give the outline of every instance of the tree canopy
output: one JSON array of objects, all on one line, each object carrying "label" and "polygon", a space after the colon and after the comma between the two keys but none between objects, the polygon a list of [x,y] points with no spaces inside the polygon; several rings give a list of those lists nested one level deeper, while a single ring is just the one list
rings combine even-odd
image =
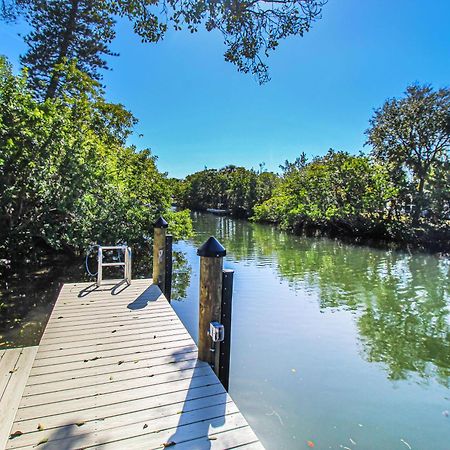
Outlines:
[{"label": "tree canopy", "polygon": [[[407,88],[403,98],[387,100],[383,106],[376,110],[370,121],[370,127],[367,131],[368,143],[372,145],[373,149],[372,153],[376,159],[388,165],[393,177],[398,177],[399,172],[406,175],[404,179],[409,180],[408,187],[413,206],[413,219],[417,224],[420,214],[427,208],[437,206],[437,213],[444,212],[444,208],[448,208],[450,197],[449,189],[445,194],[440,187],[448,179],[450,148],[450,88],[443,88],[436,91],[429,85],[412,85]],[[425,196],[432,197],[435,186],[439,191],[434,192],[434,198],[426,200]]]},{"label": "tree canopy", "polygon": [[72,63],[65,71],[69,86],[75,83],[83,94],[75,96],[64,95],[60,98],[37,102],[27,83],[26,75],[15,76],[4,57],[0,61],[0,183],[2,194],[0,198],[0,252],[9,258],[27,255],[38,249],[79,252],[91,242],[115,243],[122,242],[144,244],[152,229],[152,224],[159,213],[165,213],[177,238],[192,231],[188,213],[170,213],[171,193],[166,176],[157,170],[155,157],[146,149],[139,151],[125,142],[136,119],[121,105],[108,103],[91,84],[91,79],[82,75]]},{"label": "tree canopy", "polygon": [[254,206],[270,198],[273,189],[277,183],[277,177],[274,173],[263,171],[258,172],[252,169],[230,165],[220,169],[206,169],[187,176],[178,192],[177,199],[181,206],[199,210],[204,210],[208,208],[216,208],[230,210],[233,215],[240,217],[248,217],[252,215]]},{"label": "tree canopy", "polygon": [[136,34],[145,42],[157,42],[163,38],[170,25],[176,30],[186,29],[193,33],[203,27],[208,31],[216,30],[221,33],[226,47],[224,58],[235,65],[239,71],[254,74],[261,83],[269,80],[267,60],[270,52],[278,46],[280,40],[293,35],[303,36],[320,16],[326,0],[281,0],[277,1],[261,0],[248,1],[236,0],[215,1],[193,0],[131,0],[127,1],[99,0],[1,0],[1,16],[7,20],[12,20],[22,13],[33,30],[24,38],[30,47],[21,62],[30,69],[30,80],[44,98],[57,95],[59,79],[51,70],[65,59],[77,59],[78,68],[96,79],[100,78],[99,69],[106,68],[105,56],[113,54],[109,46],[115,35],[115,23],[117,18],[124,18],[130,21]]}]

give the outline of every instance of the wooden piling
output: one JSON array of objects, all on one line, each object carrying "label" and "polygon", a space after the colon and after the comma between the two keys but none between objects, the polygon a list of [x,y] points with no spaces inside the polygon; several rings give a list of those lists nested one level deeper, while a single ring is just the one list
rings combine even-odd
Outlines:
[{"label": "wooden piling", "polygon": [[226,254],[226,250],[214,237],[210,237],[198,250],[197,253],[200,257],[200,278],[199,301],[199,325],[198,348],[198,358],[203,361],[207,362],[213,366],[217,376],[219,372],[220,342],[214,343],[209,335],[210,322],[221,322],[222,279],[223,263],[223,258]]},{"label": "wooden piling", "polygon": [[154,224],[154,232],[153,255],[153,282],[158,285],[160,289],[164,292],[165,288],[165,276],[166,260],[165,256],[166,252],[166,231],[168,224],[161,215]]}]

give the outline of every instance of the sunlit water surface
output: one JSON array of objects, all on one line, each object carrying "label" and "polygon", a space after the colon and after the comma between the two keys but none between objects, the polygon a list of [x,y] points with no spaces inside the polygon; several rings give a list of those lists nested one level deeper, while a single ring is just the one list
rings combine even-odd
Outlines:
[{"label": "sunlit water surface", "polygon": [[[198,312],[199,259],[195,250],[212,234],[228,249],[224,267],[235,269],[230,393],[267,449],[303,449],[420,450],[450,450],[450,309],[449,260],[442,257],[353,246],[326,239],[298,237],[280,232],[277,228],[205,214],[193,214],[195,238],[175,244],[174,284],[172,304],[193,337],[197,340]],[[81,264],[56,264],[31,274],[17,274],[3,281],[0,291],[1,298],[0,346],[32,345],[38,342],[62,281],[81,280],[83,268]],[[148,259],[134,263],[134,276],[149,276]]]},{"label": "sunlit water surface", "polygon": [[315,449],[450,450],[450,311],[449,260],[435,256],[382,250],[347,245],[331,240],[298,237],[283,233],[272,227],[198,213],[194,218],[195,238],[178,244],[176,248],[185,254],[187,264],[178,270],[188,270],[190,281],[184,294],[172,303],[193,337],[197,339],[199,264],[196,249],[212,234],[228,249],[224,267],[235,270],[230,393],[266,447],[272,449],[308,449],[313,444]]}]

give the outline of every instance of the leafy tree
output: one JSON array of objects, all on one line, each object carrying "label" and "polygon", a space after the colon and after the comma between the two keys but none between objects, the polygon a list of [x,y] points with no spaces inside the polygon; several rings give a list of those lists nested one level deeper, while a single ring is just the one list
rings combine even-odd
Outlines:
[{"label": "leafy tree", "polygon": [[208,208],[218,208],[230,210],[235,217],[247,217],[252,215],[254,206],[270,197],[278,179],[275,174],[268,172],[258,172],[241,167],[230,165],[220,169],[207,169],[187,176],[184,180],[180,203],[187,207],[198,210],[204,210]]},{"label": "leafy tree", "polygon": [[307,157],[306,155],[303,151],[299,158],[298,156],[293,162],[286,160],[285,160],[284,164],[282,164],[278,167],[281,169],[284,176],[287,176],[292,173],[305,167],[307,162]]},{"label": "leafy tree", "polygon": [[61,87],[64,83],[64,73],[54,69],[66,61],[76,60],[78,69],[96,80],[100,80],[101,76],[98,70],[108,68],[104,57],[114,54],[107,48],[115,36],[114,26],[115,22],[109,11],[104,8],[104,2],[100,0],[53,0],[49,1],[36,0],[27,2],[26,17],[32,31],[24,38],[29,50],[21,57],[21,61],[24,66],[29,68],[29,81],[34,90],[44,98],[53,98],[61,93]]},{"label": "leafy tree", "polygon": [[215,1],[207,2],[203,0],[118,0],[2,0],[0,10],[2,18],[10,20],[23,12],[33,31],[25,38],[30,47],[22,62],[30,68],[32,75],[31,81],[50,98],[58,93],[59,78],[53,74],[53,65],[63,62],[63,58],[78,59],[78,68],[98,79],[98,69],[106,66],[103,56],[110,55],[109,45],[115,35],[114,24],[117,17],[128,19],[143,42],[157,42],[163,38],[170,23],[177,31],[185,27],[194,34],[203,25],[208,31],[217,30],[221,32],[226,46],[225,60],[235,64],[240,72],[255,74],[261,83],[268,80],[268,68],[265,59],[278,45],[280,40],[293,35],[303,36],[320,16],[325,0],[281,0],[277,1],[261,0],[250,1],[236,0]]},{"label": "leafy tree", "polygon": [[[394,177],[403,172],[410,176],[410,189],[414,206],[413,213],[413,221],[417,223],[421,213],[427,206],[426,199],[426,190],[431,188],[431,178],[434,178],[433,183],[439,185],[445,184],[445,172],[441,168],[448,167],[450,146],[450,89],[444,88],[435,91],[430,86],[411,85],[406,90],[404,98],[388,100],[381,108],[377,109],[370,121],[370,127],[366,132],[369,144],[373,146],[373,156],[389,167]],[[448,183],[444,192],[449,191],[450,187]]]},{"label": "leafy tree", "polygon": [[390,182],[383,167],[373,163],[365,156],[354,156],[347,153],[330,150],[327,155],[321,158],[316,158],[309,163],[298,161],[292,164],[288,162],[284,166],[289,168],[275,189],[271,198],[254,208],[256,220],[280,223],[283,227],[296,230],[310,226],[338,228],[342,233],[360,233],[369,232],[375,224],[382,220],[391,198],[395,197],[396,189]]},{"label": "leafy tree", "polygon": [[78,252],[92,242],[114,243],[122,241],[144,245],[157,215],[161,213],[167,214],[177,237],[189,234],[191,226],[187,213],[170,213],[171,194],[166,177],[157,170],[156,159],[149,150],[138,151],[135,147],[127,147],[125,143],[135,119],[123,106],[106,102],[90,79],[77,70],[74,63],[66,68],[68,84],[80,86],[82,94],[75,96],[70,95],[38,103],[28,87],[25,75],[14,76],[10,66],[4,59],[0,59],[0,187],[2,194],[0,198],[0,251],[6,258],[21,257],[39,249]]}]

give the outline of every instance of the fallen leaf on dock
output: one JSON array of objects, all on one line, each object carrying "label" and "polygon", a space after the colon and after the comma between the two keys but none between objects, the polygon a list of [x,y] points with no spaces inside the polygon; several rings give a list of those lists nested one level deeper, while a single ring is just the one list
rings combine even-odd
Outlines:
[{"label": "fallen leaf on dock", "polygon": [[143,429],[146,429],[148,426],[148,424],[144,424]]},{"label": "fallen leaf on dock", "polygon": [[83,426],[85,423],[84,421],[79,421],[81,422],[77,422],[76,425],[79,427]]},{"label": "fallen leaf on dock", "polygon": [[42,439],[42,440],[38,442],[36,446],[38,446],[44,444],[48,442],[48,438],[46,438]]},{"label": "fallen leaf on dock", "polygon": [[217,437],[215,436],[208,436],[208,439],[211,440],[217,440]]},{"label": "fallen leaf on dock", "polygon": [[120,365],[124,363],[124,361],[122,360],[118,362],[118,365]]},{"label": "fallen leaf on dock", "polygon": [[56,319],[62,319],[63,317],[64,316],[60,316]]},{"label": "fallen leaf on dock", "polygon": [[113,330],[112,333],[116,333],[117,330]]},{"label": "fallen leaf on dock", "polygon": [[42,424],[38,424],[37,430],[42,431],[45,429],[43,425]]},{"label": "fallen leaf on dock", "polygon": [[170,446],[174,446],[177,444],[173,441],[168,441],[170,442],[163,443],[162,446],[163,448],[172,447]]},{"label": "fallen leaf on dock", "polygon": [[10,439],[13,439],[22,435],[23,433],[20,431],[15,431],[14,433],[10,434]]},{"label": "fallen leaf on dock", "polygon": [[10,375],[11,374],[15,373],[18,369],[19,368],[15,368],[9,371]]}]

